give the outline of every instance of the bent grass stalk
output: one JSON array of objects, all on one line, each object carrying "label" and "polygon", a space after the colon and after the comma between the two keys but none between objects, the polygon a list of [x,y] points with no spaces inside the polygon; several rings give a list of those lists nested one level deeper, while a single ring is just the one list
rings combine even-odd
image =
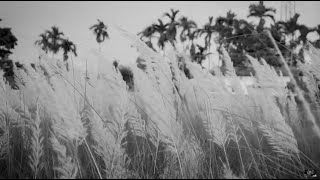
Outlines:
[{"label": "bent grass stalk", "polygon": [[320,138],[320,128],[319,128],[311,111],[310,105],[307,102],[303,95],[302,91],[299,87],[288,65],[284,59],[284,58],[276,43],[269,30],[267,30],[267,34],[271,40],[278,53],[280,56],[281,62],[284,66],[292,81],[294,85],[294,89],[297,93],[298,98],[301,100],[303,108],[305,111],[308,117],[308,120],[312,122],[313,125],[312,128],[315,134]]}]

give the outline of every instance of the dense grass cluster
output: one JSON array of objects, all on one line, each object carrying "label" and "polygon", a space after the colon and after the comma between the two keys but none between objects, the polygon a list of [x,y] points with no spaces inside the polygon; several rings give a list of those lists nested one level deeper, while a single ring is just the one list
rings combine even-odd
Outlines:
[{"label": "dense grass cluster", "polygon": [[[68,72],[58,67],[53,60],[42,54],[39,63],[32,65],[24,65],[22,69],[14,66],[15,80],[18,89],[14,89],[0,77],[0,177],[7,178],[304,178],[304,169],[320,169],[319,137],[311,130],[313,126],[319,126],[319,121],[315,124],[310,123],[301,109],[299,100],[275,70],[265,63],[248,56],[255,71],[254,77],[257,83],[251,87],[244,86],[237,77],[230,58],[226,51],[222,49],[223,66],[210,73],[191,61],[187,55],[179,53],[171,49],[165,51],[165,58],[149,48],[134,35],[123,31],[123,35],[130,40],[140,53],[138,64],[128,67],[115,65],[102,58],[101,71],[86,73],[76,69]],[[318,104],[319,90],[317,83],[320,79],[320,51],[310,46],[309,52],[313,65],[301,64],[300,70],[303,75],[298,82],[306,93],[305,97],[311,105],[313,116],[320,120]]]}]

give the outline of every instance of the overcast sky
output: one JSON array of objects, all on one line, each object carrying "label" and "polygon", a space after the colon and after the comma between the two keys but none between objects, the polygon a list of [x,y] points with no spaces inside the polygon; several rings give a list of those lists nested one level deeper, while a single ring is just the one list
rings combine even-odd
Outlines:
[{"label": "overcast sky", "polygon": [[[5,26],[11,27],[13,32],[18,38],[18,45],[12,57],[19,60],[31,58],[35,58],[36,56],[33,44],[35,40],[39,39],[38,35],[44,31],[54,25],[58,26],[65,34],[71,40],[78,45],[78,52],[80,60],[88,58],[92,49],[99,49],[93,34],[88,28],[97,22],[97,18],[101,19],[107,25],[119,25],[131,32],[136,34],[162,16],[164,12],[168,12],[172,8],[180,10],[179,15],[184,15],[196,21],[199,26],[201,26],[208,21],[209,16],[217,17],[225,15],[227,11],[231,9],[240,18],[247,18],[249,4],[259,2],[257,1],[202,1],[188,1],[184,2],[180,1],[146,1],[134,2],[130,1],[112,2],[86,2],[82,1],[76,2],[35,2],[0,2],[0,17],[3,21],[0,24],[1,27]],[[296,11],[301,14],[299,22],[311,26],[315,26],[320,23],[319,16],[320,18],[320,1],[296,1]],[[110,40],[104,43],[102,52],[109,53],[124,54],[123,49],[119,48],[120,41]],[[269,1],[264,3],[277,9],[276,19],[280,19],[280,5],[281,1]],[[110,32],[111,40],[114,35]]]}]

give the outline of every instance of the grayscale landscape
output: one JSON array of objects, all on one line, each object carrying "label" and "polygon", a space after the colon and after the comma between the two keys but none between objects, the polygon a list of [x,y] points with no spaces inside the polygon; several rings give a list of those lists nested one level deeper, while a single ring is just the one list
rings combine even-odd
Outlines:
[{"label": "grayscale landscape", "polygon": [[122,179],[132,178],[137,179],[256,179],[318,179],[320,170],[320,14],[320,2],[312,1],[178,1],[148,1],[62,2],[18,2],[2,1],[0,5],[0,179],[39,179],[107,179],[111,178]]}]

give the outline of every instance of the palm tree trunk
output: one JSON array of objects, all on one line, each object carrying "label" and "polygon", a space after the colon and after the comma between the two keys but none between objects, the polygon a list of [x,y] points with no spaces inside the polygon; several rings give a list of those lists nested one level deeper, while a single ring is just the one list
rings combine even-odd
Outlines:
[{"label": "palm tree trunk", "polygon": [[[293,52],[294,48],[293,46],[291,52],[290,50],[291,56],[290,60],[292,64],[293,58]],[[295,35],[293,31],[292,36],[293,44],[295,41]]]},{"label": "palm tree trunk", "polygon": [[190,40],[187,40],[186,45],[185,52],[187,53],[190,47]]},{"label": "palm tree trunk", "polygon": [[66,69],[68,73],[69,71],[69,64],[70,63],[66,62]]},{"label": "palm tree trunk", "polygon": [[[73,82],[74,88],[75,86],[75,80],[74,67],[74,62],[72,57],[72,53],[71,56],[72,65],[73,75]],[[77,105],[77,109],[79,109],[79,108],[76,98],[75,93],[75,87],[74,89],[74,94],[73,92],[74,96],[74,101],[75,101]]]},{"label": "palm tree trunk", "polygon": [[293,63],[293,52],[291,50],[290,54],[291,52],[290,65],[294,64]]},{"label": "palm tree trunk", "polygon": [[86,92],[87,87],[86,89],[87,79],[87,59],[86,62],[86,71],[85,84],[85,93],[84,91],[85,96],[84,103],[85,103],[87,99]]},{"label": "palm tree trunk", "polygon": [[210,70],[210,52],[211,42],[209,40],[209,46],[208,47],[209,49],[208,54],[209,52],[208,59],[208,65],[209,63],[208,68],[209,72]]}]

